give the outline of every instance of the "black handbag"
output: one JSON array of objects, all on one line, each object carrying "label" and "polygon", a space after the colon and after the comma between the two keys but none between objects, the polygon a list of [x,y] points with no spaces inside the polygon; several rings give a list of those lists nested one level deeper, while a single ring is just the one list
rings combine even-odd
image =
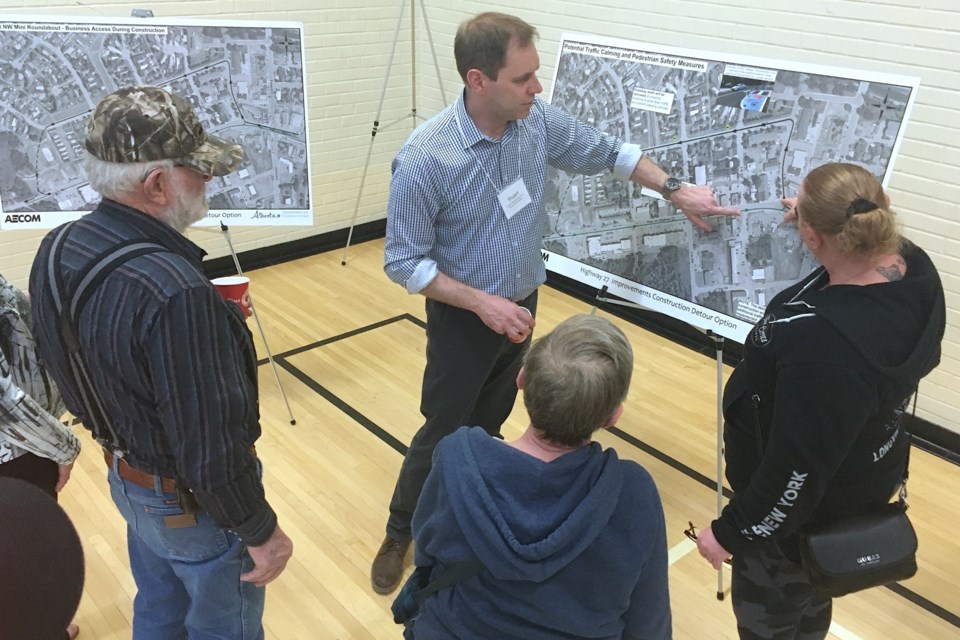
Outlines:
[{"label": "black handbag", "polygon": [[[907,454],[898,501],[855,516],[821,522],[801,529],[799,533],[801,564],[812,586],[822,593],[835,597],[910,578],[917,573],[916,554],[918,543],[916,533],[907,515],[907,485],[910,453],[910,434],[902,421],[900,426],[907,441]],[[917,397],[914,392],[914,412]]]},{"label": "black handbag", "polygon": [[[836,597],[909,578],[917,573],[916,554],[918,543],[915,531],[907,515],[907,484],[910,452],[910,435],[902,421],[900,426],[907,441],[907,456],[898,501],[855,516],[824,521],[803,527],[798,532],[801,565],[812,586],[821,593]],[[759,397],[754,394],[753,399],[756,434],[761,455],[765,449],[759,419]],[[913,396],[915,413],[916,391]]]},{"label": "black handbag", "polygon": [[813,587],[832,598],[912,577],[917,572],[916,555],[918,544],[916,534],[907,516],[905,501],[898,501],[857,516],[824,522],[801,529],[799,535],[802,566]]}]

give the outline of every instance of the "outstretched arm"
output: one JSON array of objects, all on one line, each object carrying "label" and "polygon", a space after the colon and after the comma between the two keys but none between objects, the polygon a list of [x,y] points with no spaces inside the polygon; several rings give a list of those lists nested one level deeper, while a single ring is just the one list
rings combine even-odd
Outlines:
[{"label": "outstretched arm", "polygon": [[[739,210],[735,208],[724,208],[718,204],[710,187],[685,184],[668,196],[670,202],[683,212],[694,225],[705,231],[711,231],[712,227],[707,222],[703,220],[703,216],[714,215],[739,215]],[[643,156],[637,164],[631,176],[631,181],[656,191],[660,192],[669,176],[647,156]]]}]

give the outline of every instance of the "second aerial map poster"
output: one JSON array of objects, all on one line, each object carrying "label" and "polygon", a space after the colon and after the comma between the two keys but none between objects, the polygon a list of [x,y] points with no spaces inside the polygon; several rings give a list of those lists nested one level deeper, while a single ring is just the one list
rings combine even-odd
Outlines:
[{"label": "second aerial map poster", "polygon": [[782,224],[784,211],[779,198],[795,196],[804,175],[821,164],[838,161],[862,164],[887,183],[919,85],[917,78],[658,46],[596,36],[563,35],[550,101],[593,126],[639,146],[669,174],[690,183],[712,186],[720,204],[742,210],[737,218],[709,218],[713,232],[700,231],[660,195],[609,175],[577,176],[550,169],[545,204],[550,226],[543,242],[547,269],[643,306],[742,343],[772,296],[817,266],[802,246],[794,226]]}]

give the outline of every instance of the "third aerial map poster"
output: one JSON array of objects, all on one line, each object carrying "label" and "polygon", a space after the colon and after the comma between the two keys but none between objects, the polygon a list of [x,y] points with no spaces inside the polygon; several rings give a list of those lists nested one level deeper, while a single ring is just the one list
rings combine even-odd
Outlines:
[{"label": "third aerial map poster", "polygon": [[837,161],[860,163],[887,183],[919,85],[917,78],[642,44],[603,37],[566,34],[562,37],[550,101],[583,121],[639,146],[667,173],[689,183],[712,186],[720,205],[741,209],[739,218],[709,218],[713,232],[699,230],[657,193],[618,180],[611,175],[577,176],[550,169],[545,203],[550,225],[543,243],[546,268],[642,306],[742,342],[772,296],[817,266],[802,246],[794,226],[782,223],[784,211],[779,198],[795,196],[804,175],[821,164]]}]

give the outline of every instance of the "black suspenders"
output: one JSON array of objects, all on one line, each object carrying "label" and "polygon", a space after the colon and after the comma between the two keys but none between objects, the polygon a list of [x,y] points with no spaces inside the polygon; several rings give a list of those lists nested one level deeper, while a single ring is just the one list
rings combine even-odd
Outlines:
[{"label": "black suspenders", "polygon": [[50,291],[59,319],[59,328],[62,339],[68,350],[67,356],[82,403],[92,423],[88,425],[97,441],[103,446],[121,457],[126,451],[125,442],[119,437],[104,407],[104,403],[94,385],[80,348],[79,322],[82,311],[88,300],[111,272],[131,259],[151,253],[169,251],[165,246],[143,240],[129,240],[118,244],[90,260],[78,276],[76,289],[72,294],[66,290],[62,273],[59,267],[64,244],[74,223],[68,223],[61,228],[55,237],[49,253],[47,266]]}]

